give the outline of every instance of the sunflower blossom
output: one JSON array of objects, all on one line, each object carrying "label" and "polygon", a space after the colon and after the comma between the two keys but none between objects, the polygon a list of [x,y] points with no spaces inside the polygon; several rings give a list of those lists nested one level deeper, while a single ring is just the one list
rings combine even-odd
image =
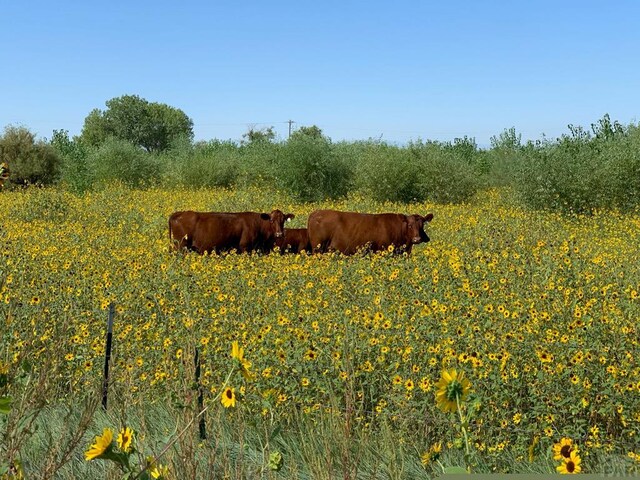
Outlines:
[{"label": "sunflower blossom", "polygon": [[456,369],[443,371],[441,379],[436,384],[436,402],[439,408],[445,412],[457,412],[457,398],[461,401],[465,399],[470,389],[470,381],[465,377],[463,372],[458,373]]},{"label": "sunflower blossom", "polygon": [[232,342],[232,351],[231,355],[233,359],[237,359],[238,361],[242,363],[244,359],[244,348],[240,347],[237,341]]},{"label": "sunflower blossom", "polygon": [[85,453],[85,460],[88,461],[99,458],[111,449],[112,445],[113,437],[113,431],[109,428],[105,428],[102,435],[96,436],[95,442],[93,443]]},{"label": "sunflower blossom", "polygon": [[557,471],[562,474],[576,474],[581,472],[581,459],[576,451],[572,451],[568,458],[563,458],[563,462],[558,466],[556,468]]},{"label": "sunflower blossom", "polygon": [[553,449],[553,460],[562,460],[566,458],[570,458],[570,455],[574,450],[577,454],[577,447],[573,445],[573,441],[569,438],[562,438],[559,443],[554,444]]},{"label": "sunflower blossom", "polygon": [[237,359],[240,365],[240,372],[245,379],[249,381],[254,379],[254,377],[250,370],[252,363],[248,360],[244,358],[244,348],[240,347],[237,341],[232,342],[232,350],[231,355],[232,359]]},{"label": "sunflower blossom", "polygon": [[235,388],[226,387],[222,394],[221,398],[221,402],[224,407],[227,408],[231,407],[235,407],[236,403]]},{"label": "sunflower blossom", "polygon": [[123,427],[119,433],[117,440],[118,447],[122,452],[126,453],[130,453],[132,450],[133,430],[129,427]]},{"label": "sunflower blossom", "polygon": [[155,479],[161,479],[166,478],[169,472],[168,470],[168,466],[160,464],[156,462],[154,457],[146,457],[147,465],[147,469],[151,477]]}]

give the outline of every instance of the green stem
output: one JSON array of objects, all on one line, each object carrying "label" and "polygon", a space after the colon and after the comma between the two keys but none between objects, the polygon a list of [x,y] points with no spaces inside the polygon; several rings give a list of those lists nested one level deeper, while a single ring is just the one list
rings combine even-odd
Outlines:
[{"label": "green stem", "polygon": [[464,438],[465,444],[465,461],[467,465],[467,469],[468,473],[471,473],[470,450],[469,442],[466,425],[466,419],[463,415],[460,402],[459,395],[456,395],[456,399],[457,409],[461,423],[461,427]]}]

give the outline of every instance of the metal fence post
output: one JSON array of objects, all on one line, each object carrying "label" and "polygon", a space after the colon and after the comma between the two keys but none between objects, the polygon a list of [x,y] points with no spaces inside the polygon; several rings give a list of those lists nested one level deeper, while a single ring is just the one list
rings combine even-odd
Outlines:
[{"label": "metal fence post", "polygon": [[107,406],[107,402],[109,378],[109,366],[111,354],[112,342],[113,321],[115,312],[115,305],[112,301],[109,306],[106,341],[105,354],[104,375],[103,380],[102,403],[102,407],[106,412]]},{"label": "metal fence post", "polygon": [[[200,380],[201,364],[199,356],[199,351],[196,346],[194,359],[195,365],[195,380],[198,392],[198,396],[197,400],[198,404],[198,413],[203,412],[204,408],[203,401],[203,389]],[[204,440],[207,438],[206,433],[206,426],[205,422],[204,413],[200,416],[199,425],[199,429],[200,439]]]}]

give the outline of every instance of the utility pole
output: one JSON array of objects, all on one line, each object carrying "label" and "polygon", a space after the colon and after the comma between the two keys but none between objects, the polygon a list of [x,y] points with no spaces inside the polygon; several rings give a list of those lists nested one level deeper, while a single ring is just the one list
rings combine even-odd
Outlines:
[{"label": "utility pole", "polygon": [[287,123],[289,124],[289,137],[291,136],[292,124],[295,123],[293,120],[289,120]]}]

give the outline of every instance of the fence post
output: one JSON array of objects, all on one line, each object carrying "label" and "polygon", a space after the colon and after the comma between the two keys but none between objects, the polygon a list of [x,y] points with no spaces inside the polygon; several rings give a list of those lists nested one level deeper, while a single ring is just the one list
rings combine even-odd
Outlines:
[{"label": "fence post", "polygon": [[109,367],[112,344],[112,338],[113,322],[115,311],[115,305],[112,301],[109,306],[106,341],[105,354],[104,375],[103,380],[102,403],[102,407],[106,412],[107,406],[107,402],[109,378]]},{"label": "fence post", "polygon": [[[201,364],[199,356],[199,351],[196,346],[194,359],[195,365],[195,380],[198,392],[198,396],[197,400],[198,404],[198,413],[202,412],[204,408],[203,403],[203,390],[200,381]],[[204,413],[200,416],[199,425],[199,432],[201,441],[207,439],[206,432],[206,427]]]}]

